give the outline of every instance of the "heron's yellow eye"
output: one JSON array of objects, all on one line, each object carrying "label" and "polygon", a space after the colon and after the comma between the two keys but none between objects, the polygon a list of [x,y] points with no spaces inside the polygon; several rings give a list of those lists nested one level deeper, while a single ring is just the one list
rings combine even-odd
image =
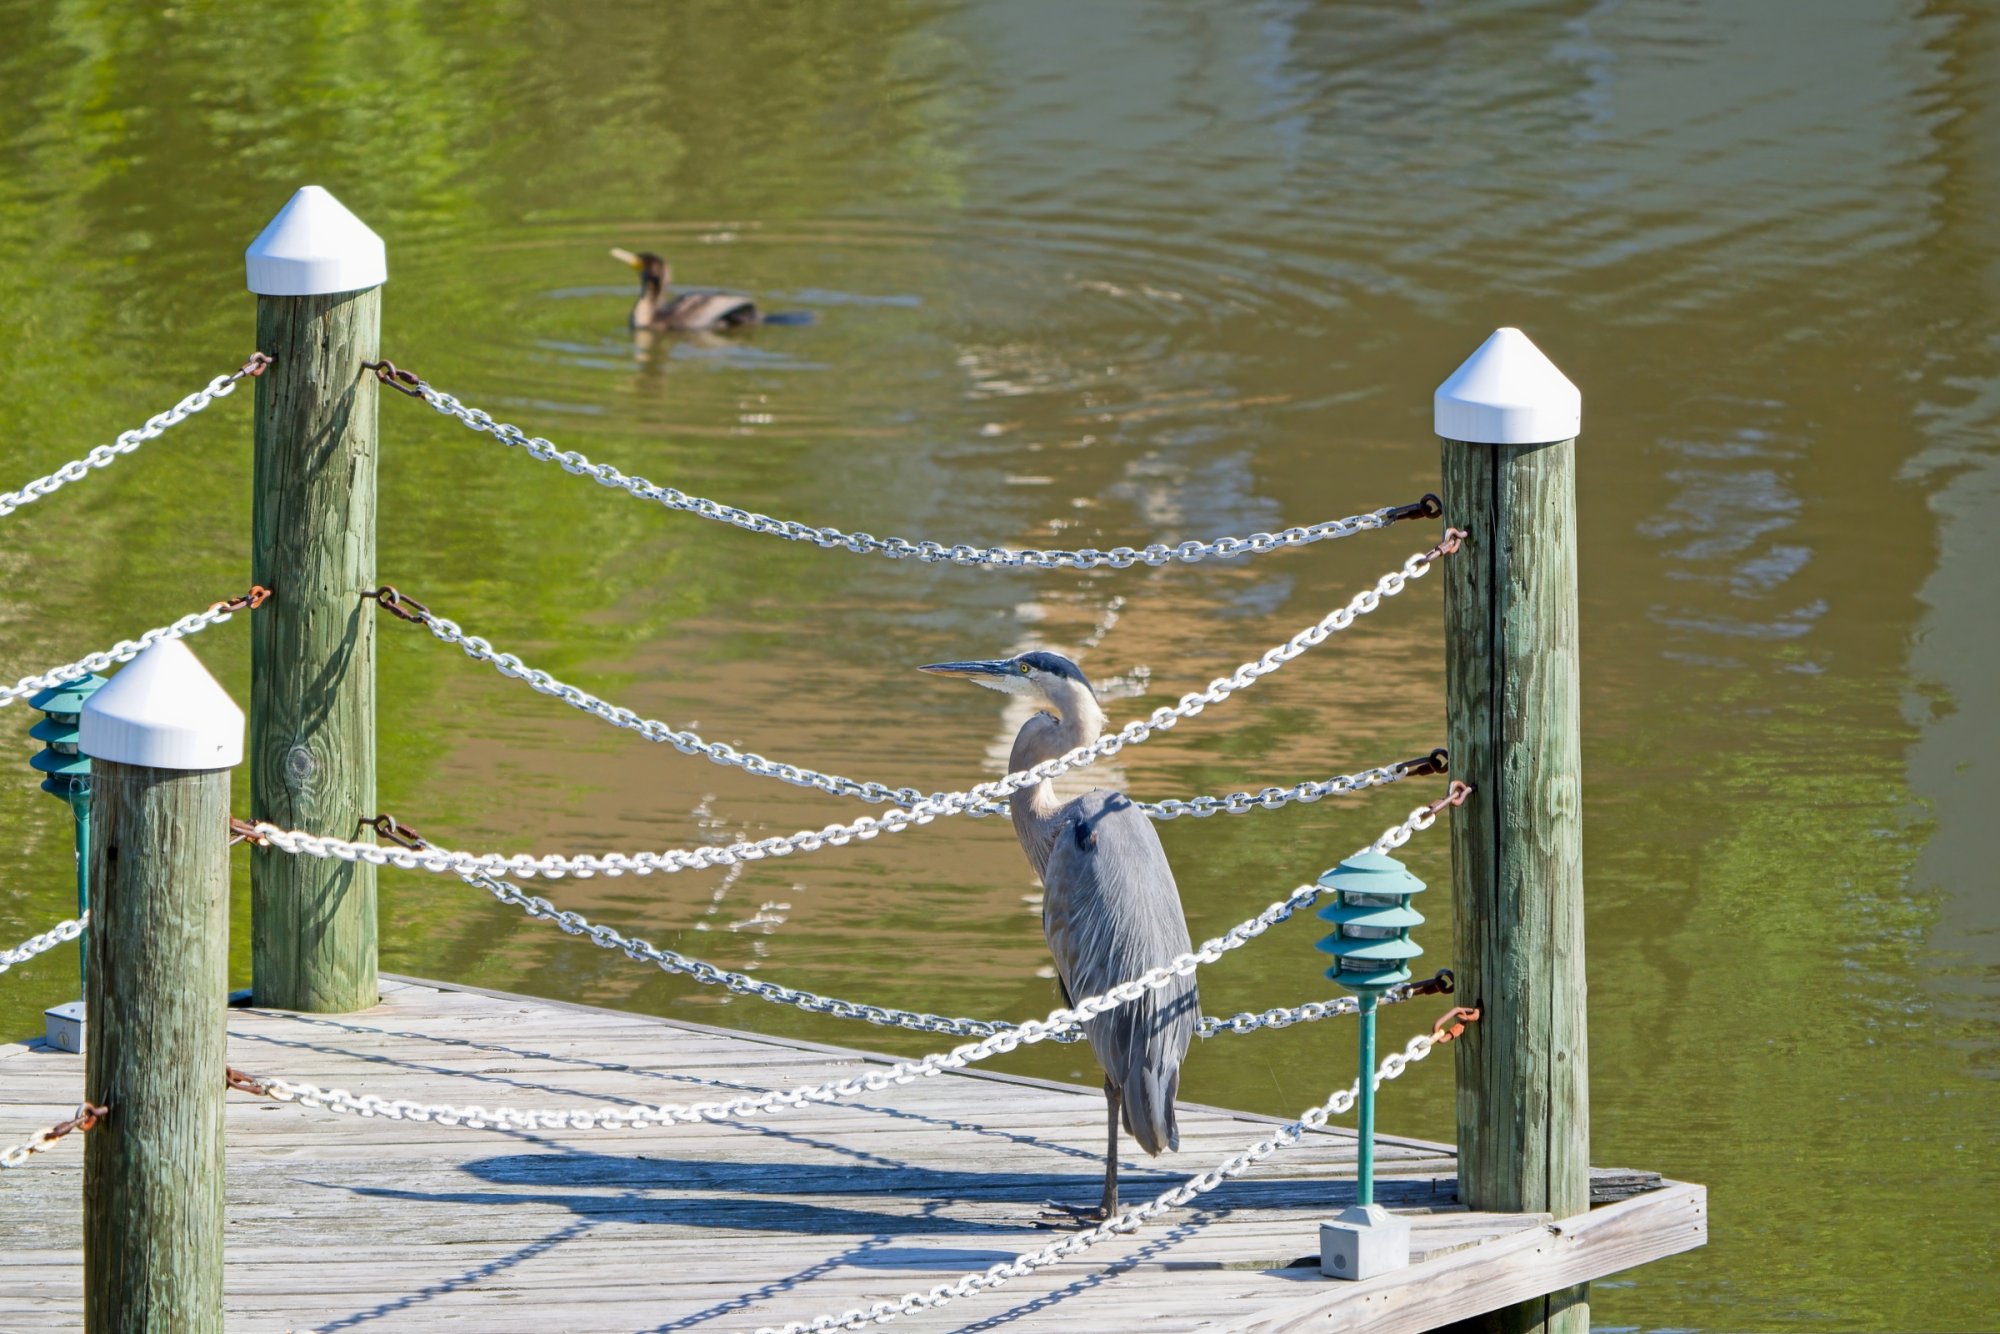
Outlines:
[{"label": "heron's yellow eye", "polygon": [[1029,665],[1025,662],[1018,662],[1017,667],[1019,673],[1024,675],[1028,674],[1030,670]]}]

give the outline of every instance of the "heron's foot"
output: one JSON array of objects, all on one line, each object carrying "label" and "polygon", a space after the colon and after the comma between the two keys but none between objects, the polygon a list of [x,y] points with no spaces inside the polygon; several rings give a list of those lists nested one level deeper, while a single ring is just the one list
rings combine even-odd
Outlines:
[{"label": "heron's foot", "polygon": [[1081,1230],[1097,1226],[1109,1216],[1101,1205],[1085,1206],[1066,1204],[1052,1200],[1045,1202],[1036,1219],[1036,1228],[1044,1230]]}]

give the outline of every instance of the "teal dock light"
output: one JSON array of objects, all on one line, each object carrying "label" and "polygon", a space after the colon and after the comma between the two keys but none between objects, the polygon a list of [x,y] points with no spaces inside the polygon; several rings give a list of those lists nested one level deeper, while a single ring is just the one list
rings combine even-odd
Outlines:
[{"label": "teal dock light", "polygon": [[[68,802],[73,815],[76,862],[77,914],[81,917],[88,909],[89,832],[91,799],[89,759],[79,751],[80,716],[84,703],[108,680],[92,674],[44,690],[32,696],[29,703],[47,715],[30,729],[30,736],[45,744],[30,760],[31,767],[43,774],[41,789]],[[80,940],[80,987],[87,958],[87,935]],[[82,1050],[80,1041],[68,1049]]]},{"label": "teal dock light", "polygon": [[1335,893],[1335,901],[1317,914],[1336,929],[1317,943],[1320,950],[1336,957],[1325,976],[1355,993],[1359,1002],[1359,1057],[1357,1204],[1321,1227],[1321,1264],[1323,1275],[1348,1279],[1364,1278],[1408,1265],[1410,1226],[1374,1203],[1374,1130],[1377,1003],[1384,992],[1411,979],[1410,960],[1423,952],[1410,938],[1410,931],[1425,920],[1408,901],[1426,886],[1397,860],[1383,853],[1365,852],[1349,858],[1320,877],[1318,885]]}]

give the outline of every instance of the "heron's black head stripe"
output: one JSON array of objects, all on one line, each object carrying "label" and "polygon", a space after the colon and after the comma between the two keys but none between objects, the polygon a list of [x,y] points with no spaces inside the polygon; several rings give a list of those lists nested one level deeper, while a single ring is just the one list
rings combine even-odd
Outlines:
[{"label": "heron's black head stripe", "polygon": [[1040,671],[1088,686],[1088,682],[1078,666],[1066,657],[1046,651],[1033,651],[1019,655],[1018,660]]}]

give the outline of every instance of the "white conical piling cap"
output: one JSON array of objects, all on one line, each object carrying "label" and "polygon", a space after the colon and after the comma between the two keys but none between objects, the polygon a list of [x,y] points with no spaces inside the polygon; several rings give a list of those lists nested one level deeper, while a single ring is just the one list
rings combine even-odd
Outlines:
[{"label": "white conical piling cap", "polygon": [[387,281],[384,241],[324,188],[312,184],[299,189],[245,251],[248,290],[262,295],[291,296],[330,294],[372,288]]},{"label": "white conical piling cap", "polygon": [[174,770],[198,771],[232,767],[242,762],[245,715],[182,641],[175,638],[154,644],[117,673],[85,703],[80,720],[80,750],[93,759]]},{"label": "white conical piling cap", "polygon": [[1435,434],[1448,440],[1494,444],[1530,444],[1569,440],[1580,434],[1581,392],[1518,328],[1504,327],[1495,331],[1436,391],[1434,401]]}]

